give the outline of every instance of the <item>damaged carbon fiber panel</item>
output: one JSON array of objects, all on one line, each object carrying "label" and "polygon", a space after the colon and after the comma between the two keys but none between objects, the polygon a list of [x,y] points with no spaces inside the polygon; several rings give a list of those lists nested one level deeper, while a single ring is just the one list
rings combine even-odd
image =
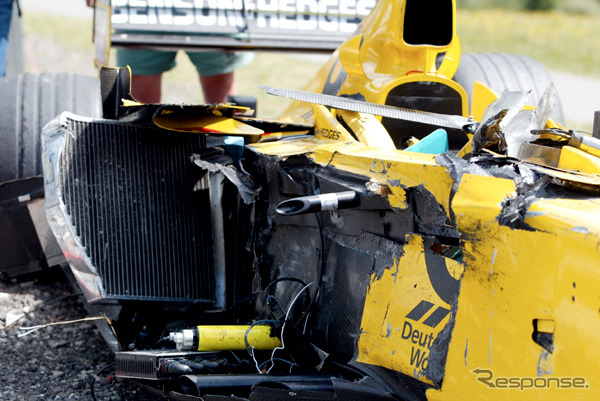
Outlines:
[{"label": "damaged carbon fiber panel", "polygon": [[[312,294],[316,315],[308,329],[314,344],[339,360],[347,362],[352,360],[405,373],[429,384],[439,386],[443,378],[446,354],[452,327],[461,274],[460,265],[450,257],[460,259],[457,231],[449,225],[444,209],[423,185],[405,189],[408,195],[404,209],[393,208],[387,198],[388,192],[379,193],[371,191],[368,177],[313,163],[304,155],[281,158],[256,152],[246,156],[246,168],[262,188],[258,203],[268,196],[268,209],[256,214],[257,232],[258,259],[256,265],[261,282],[266,283],[285,277],[295,277],[306,283],[318,283],[319,292]],[[342,193],[349,190],[358,193],[359,205],[350,209],[290,216],[277,214],[273,209],[284,200],[318,194]],[[284,305],[290,302],[298,283],[279,283],[273,293]],[[389,294],[388,304],[381,298],[382,294]],[[392,310],[394,316],[405,315],[413,318],[392,318]],[[413,310],[418,310],[420,304],[422,311],[418,317]],[[368,328],[375,326],[381,327],[375,332]],[[425,260],[418,257],[425,253]]]}]

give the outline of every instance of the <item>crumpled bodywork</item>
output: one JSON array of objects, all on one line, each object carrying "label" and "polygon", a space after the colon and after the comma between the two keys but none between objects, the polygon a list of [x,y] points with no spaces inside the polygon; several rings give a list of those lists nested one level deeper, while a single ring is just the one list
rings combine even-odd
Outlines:
[{"label": "crumpled bodywork", "polygon": [[[592,344],[594,328],[598,323],[598,278],[595,270],[599,256],[599,198],[593,195],[566,191],[538,175],[535,179],[546,183],[545,190],[518,190],[524,179],[519,170],[530,172],[525,166],[512,163],[504,166],[489,160],[468,162],[450,154],[436,156],[370,149],[355,143],[343,144],[325,140],[308,139],[276,144],[252,145],[253,151],[279,156],[283,160],[301,154],[321,165],[336,168],[341,176],[346,172],[365,176],[363,191],[384,198],[398,214],[391,226],[408,210],[414,214],[414,226],[394,246],[384,269],[374,269],[367,285],[355,358],[357,362],[384,367],[413,377],[432,386],[426,395],[432,399],[454,399],[467,391],[471,396],[488,394],[495,389],[479,381],[483,369],[500,378],[584,377],[585,383],[575,382],[581,388],[559,389],[514,389],[497,395],[530,398],[533,394],[584,398],[598,378],[592,368],[597,357]],[[552,353],[534,340],[539,321],[551,322]],[[444,212],[446,219],[427,220],[427,213],[433,210]],[[502,215],[517,212],[519,223],[511,226]],[[414,193],[425,193],[430,196],[414,197]]]},{"label": "crumpled bodywork", "polygon": [[[84,150],[85,168],[72,168],[79,156],[63,152],[54,127],[43,155],[53,177],[68,176],[68,185],[90,191],[74,211],[67,211],[51,188],[47,194],[49,219],[64,244],[77,243],[81,255],[71,253],[71,266],[82,285],[95,284],[86,294],[91,302],[115,301],[122,308],[112,321],[124,352],[118,360],[130,362],[137,350],[163,347],[202,353],[200,333],[236,324],[237,347],[230,354],[190,355],[197,374],[183,374],[180,384],[193,395],[213,394],[214,381],[203,365],[215,367],[224,393],[257,400],[263,378],[285,387],[277,399],[295,398],[298,382],[315,380],[301,397],[343,400],[371,396],[377,399],[572,399],[597,398],[600,377],[597,369],[600,298],[600,281],[597,269],[600,252],[600,141],[563,128],[550,119],[552,88],[540,100],[536,108],[525,107],[522,92],[506,92],[490,105],[491,91],[485,92],[485,101],[472,99],[481,121],[469,119],[465,89],[451,79],[458,66],[460,47],[454,23],[454,0],[430,11],[422,2],[380,0],[372,13],[305,88],[315,95],[334,95],[378,107],[389,106],[422,111],[427,123],[331,108],[317,102],[292,103],[280,120],[267,122],[239,116],[235,107],[220,104],[195,107],[118,104],[127,119],[99,130],[106,121],[87,122],[84,132],[65,137],[75,145],[89,145],[90,132],[114,133]],[[69,219],[81,211],[81,221],[108,222],[101,234],[85,231],[103,249],[85,245]],[[249,333],[259,323],[282,342],[269,352],[252,346]],[[200,141],[206,133],[245,136],[245,140]],[[440,37],[419,28],[429,17],[442,27]],[[466,125],[447,127],[433,122],[442,114]],[[124,189],[136,188],[142,170],[144,184],[127,199],[119,199]],[[117,209],[132,206],[131,217],[111,213],[114,200]],[[120,376],[146,378],[124,364]],[[152,378],[167,379],[172,372],[162,371],[162,359]],[[111,275],[115,290],[105,291],[102,274]],[[442,147],[428,145],[432,134],[445,140]],[[122,264],[107,261],[114,248]],[[170,362],[181,375],[191,369]],[[90,204],[99,212],[85,220]],[[100,198],[97,187],[112,190]],[[91,282],[82,273],[93,273]]]}]

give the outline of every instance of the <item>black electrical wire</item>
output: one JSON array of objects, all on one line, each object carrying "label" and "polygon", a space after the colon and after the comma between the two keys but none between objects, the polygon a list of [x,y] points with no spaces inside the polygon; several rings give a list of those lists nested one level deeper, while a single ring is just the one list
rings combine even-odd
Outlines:
[{"label": "black electrical wire", "polygon": [[[319,228],[321,248],[320,257],[320,264],[319,281],[317,286],[317,290],[316,294],[319,294],[318,290],[322,287],[323,277],[323,273],[325,269],[325,241],[324,239],[325,235],[324,231],[323,222],[321,218],[321,213],[314,213],[317,224]],[[304,189],[284,168],[280,167],[280,171],[287,176],[298,190],[301,193],[305,196],[308,196],[308,193]],[[321,193],[320,188],[317,183],[316,177],[313,177],[312,187],[312,191],[315,195]]]},{"label": "black electrical wire", "polygon": [[302,284],[303,287],[307,285],[303,280],[297,278],[291,277],[283,277],[274,280],[269,283],[265,289],[265,294],[268,298],[269,294],[269,289],[274,285],[279,282],[284,281],[289,281],[296,282],[300,284]]},{"label": "black electrical wire", "polygon": [[261,368],[268,363],[274,361],[278,361],[286,363],[292,366],[300,366],[295,363],[284,359],[282,358],[274,358],[267,360],[260,364],[258,367]]},{"label": "black electrical wire", "polygon": [[238,366],[242,364],[243,361],[232,351],[229,351],[236,360],[238,364]]},{"label": "black electrical wire", "polygon": [[[269,291],[275,284],[279,282],[286,281],[295,282],[301,284],[305,288],[307,284],[302,280],[297,278],[291,277],[283,277],[274,280],[268,284],[265,290],[266,299],[269,304],[269,299],[273,299],[281,310],[285,310],[282,304],[279,300],[275,295],[269,295]],[[308,294],[310,301],[310,305],[312,305],[313,300],[310,296],[310,292]]]},{"label": "black electrical wire", "polygon": [[116,362],[112,362],[97,372],[96,372],[94,377],[92,377],[92,379],[90,383],[90,387],[92,399],[95,401],[97,401],[96,397],[95,396],[94,388],[95,376],[97,376],[101,374],[108,369],[114,366]]},{"label": "black electrical wire", "polygon": [[295,324],[296,328],[298,327],[302,320],[302,319],[307,318],[308,320],[308,316],[313,305],[319,296],[320,294],[320,289],[318,286],[314,297],[312,297],[308,306],[302,315]]},{"label": "black electrical wire", "polygon": [[248,341],[248,337],[250,332],[253,327],[259,324],[267,323],[272,324],[281,324],[285,323],[283,321],[275,320],[258,320],[249,326],[244,336],[244,340],[248,354],[252,356],[252,351]]},{"label": "black electrical wire", "polygon": [[273,295],[269,295],[268,297],[267,295],[267,304],[269,304],[269,300],[272,299],[277,303],[278,307],[282,310],[284,310],[283,306],[277,297]]}]

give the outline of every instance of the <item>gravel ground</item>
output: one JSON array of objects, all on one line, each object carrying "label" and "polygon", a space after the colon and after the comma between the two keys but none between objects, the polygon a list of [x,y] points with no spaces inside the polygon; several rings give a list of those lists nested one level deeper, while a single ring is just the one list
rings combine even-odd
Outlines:
[{"label": "gravel ground", "polygon": [[[81,319],[87,317],[86,311],[70,285],[60,271],[54,271],[52,279],[40,277],[28,281],[0,283],[0,325],[5,328],[0,331],[0,348],[3,372],[0,376],[0,400],[93,400],[92,385],[96,400],[121,400],[134,401],[147,399],[133,382],[114,379],[111,365],[114,360],[112,352],[108,349],[94,322],[82,322],[46,327],[21,337],[17,336],[25,331],[23,327]],[[49,305],[38,309],[11,325],[16,317],[53,300],[57,300]]]},{"label": "gravel ground", "polygon": [[[131,401],[148,400],[147,396],[133,382],[114,379],[112,365],[114,358],[93,322],[80,322],[43,328],[23,337],[18,337],[23,331],[20,327],[82,319],[89,317],[78,296],[69,296],[75,292],[59,269],[50,274],[9,282],[0,282],[0,351],[3,371],[0,377],[0,401],[27,400],[117,400]],[[70,72],[93,76],[98,74],[92,64],[92,54],[88,51],[69,51],[65,45],[44,37],[26,37],[23,42],[29,72]],[[85,0],[61,0],[54,2],[31,0],[20,0],[24,12],[60,12],[71,17],[91,19],[91,10],[85,4]],[[57,301],[30,314],[11,325],[15,317],[53,300]],[[92,396],[92,380],[94,392]]]}]

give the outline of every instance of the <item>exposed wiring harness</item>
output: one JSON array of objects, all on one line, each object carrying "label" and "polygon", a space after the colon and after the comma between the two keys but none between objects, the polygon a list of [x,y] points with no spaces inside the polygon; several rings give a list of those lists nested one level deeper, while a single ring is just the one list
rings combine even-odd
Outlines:
[{"label": "exposed wiring harness", "polygon": [[[278,350],[284,350],[285,346],[284,335],[286,326],[289,322],[295,326],[296,324],[290,321],[290,314],[301,295],[310,287],[316,283],[314,282],[305,285],[301,280],[293,278],[280,278],[270,283],[264,291],[268,294],[269,289],[278,282],[285,281],[292,281],[304,284],[303,288],[298,291],[293,299],[288,306],[284,320],[259,320],[250,325],[245,334],[244,339],[247,351],[254,361],[258,373],[265,373],[262,369],[269,361],[271,365],[266,373],[270,373],[274,366],[276,361],[281,361],[287,363],[291,366],[299,366],[295,363],[281,358],[275,358],[275,352]],[[253,327],[260,324],[277,324],[282,325],[281,332],[281,346],[273,349],[270,359],[259,364],[255,356],[254,348],[249,344],[248,337]],[[314,300],[315,299],[311,299],[311,306]],[[277,300],[278,304],[281,305],[279,301]],[[274,296],[268,295],[272,297],[276,299]],[[302,317],[306,316],[305,313]],[[300,322],[302,318],[298,321]]]},{"label": "exposed wiring harness", "polygon": [[[276,350],[285,350],[284,336],[285,328],[289,321],[289,316],[293,307],[298,299],[299,299],[300,295],[312,285],[316,282],[311,282],[303,287],[296,295],[290,304],[286,313],[285,319],[282,327],[281,334],[281,347],[277,347],[273,349],[270,360],[272,363],[270,367],[266,372],[268,375],[275,365],[274,361],[275,355]],[[260,373],[260,368],[259,371]]]},{"label": "exposed wiring harness", "polygon": [[[285,309],[280,301],[275,295],[271,295],[269,291],[273,288],[274,285],[280,282],[286,281],[293,282],[300,284],[303,286],[307,285],[304,281],[297,278],[291,277],[284,277],[273,280],[271,283],[269,283],[265,289],[265,293],[267,305],[271,306],[271,302],[275,302],[280,311],[285,311]],[[283,316],[277,316],[274,314],[276,319],[279,319]],[[312,300],[311,303],[312,306]]]},{"label": "exposed wiring harness", "polygon": [[253,327],[260,324],[284,324],[284,322],[277,320],[259,320],[250,325],[246,331],[244,336],[244,340],[248,354],[251,356],[259,373],[261,373],[261,368],[260,370],[259,364],[255,356],[254,347],[249,344],[248,337]]}]

